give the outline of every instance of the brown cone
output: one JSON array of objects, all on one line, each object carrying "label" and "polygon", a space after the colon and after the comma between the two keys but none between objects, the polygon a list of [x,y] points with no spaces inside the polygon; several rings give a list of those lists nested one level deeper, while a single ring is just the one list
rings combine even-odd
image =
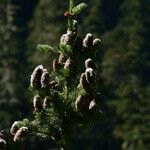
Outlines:
[{"label": "brown cone", "polygon": [[18,129],[18,126],[17,128],[18,121],[15,121],[12,125],[10,131],[11,134],[14,135],[15,135]]},{"label": "brown cone", "polygon": [[83,46],[87,48],[91,48],[93,45],[93,35],[90,33],[89,32],[83,40]]},{"label": "brown cone", "polygon": [[44,66],[40,65],[36,67],[33,72],[31,76],[30,83],[31,87],[35,88],[38,89],[36,88],[41,88],[41,83],[40,82],[43,70],[43,67]]},{"label": "brown cone", "polygon": [[3,150],[3,148],[7,148],[6,147],[6,143],[7,144],[5,140],[1,138],[0,139],[0,148],[2,148],[2,149]]},{"label": "brown cone", "polygon": [[96,68],[96,67],[92,59],[88,58],[85,62],[85,66],[87,70],[87,68],[92,68],[94,71]]},{"label": "brown cone", "polygon": [[57,59],[54,59],[53,62],[53,71],[56,72],[60,69],[61,66],[60,65]]},{"label": "brown cone", "polygon": [[16,142],[23,141],[25,137],[28,132],[28,128],[24,126],[20,128],[16,133],[13,140],[15,141],[13,142]]},{"label": "brown cone", "polygon": [[44,68],[41,78],[41,84],[42,88],[48,87],[50,80],[50,76],[47,70],[45,69]]},{"label": "brown cone", "polygon": [[89,96],[87,95],[82,95],[84,96],[79,95],[76,100],[75,103],[76,110],[77,108],[80,112],[84,112],[88,110],[89,102]]},{"label": "brown cone", "polygon": [[92,68],[87,68],[85,73],[86,79],[87,82],[91,84],[95,83],[95,75],[96,77],[95,73]]},{"label": "brown cone", "polygon": [[84,73],[82,73],[80,77],[80,84],[82,87],[86,92],[90,92],[90,89],[89,84],[86,79],[86,74]]},{"label": "brown cone", "polygon": [[64,34],[61,36],[60,43],[66,44],[69,44],[70,37],[66,34]]},{"label": "brown cone", "polygon": [[43,109],[45,109],[49,107],[50,103],[50,99],[47,97],[45,97],[43,101]]},{"label": "brown cone", "polygon": [[70,68],[72,65],[72,60],[69,58],[68,58],[65,63],[64,69],[67,70],[65,69],[70,69]]},{"label": "brown cone", "polygon": [[41,100],[39,95],[37,93],[34,97],[33,101],[34,113],[39,112],[41,109]]},{"label": "brown cone", "polygon": [[59,56],[59,59],[58,64],[59,62],[62,66],[65,62],[66,60],[66,58],[62,52]]}]

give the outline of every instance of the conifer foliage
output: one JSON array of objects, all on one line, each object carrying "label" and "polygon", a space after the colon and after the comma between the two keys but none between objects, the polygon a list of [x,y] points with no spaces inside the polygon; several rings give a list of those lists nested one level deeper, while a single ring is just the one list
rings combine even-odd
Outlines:
[{"label": "conifer foliage", "polygon": [[[33,102],[33,110],[34,118],[31,122],[27,119],[20,121],[15,121],[10,130],[11,135],[13,138],[14,143],[19,143],[21,142],[30,135],[35,135],[48,138],[55,140],[62,149],[69,149],[69,145],[71,134],[75,126],[84,126],[93,123],[97,121],[101,118],[101,112],[99,108],[99,95],[97,90],[98,88],[98,81],[99,81],[94,60],[96,52],[100,45],[101,40],[97,38],[94,39],[93,35],[89,33],[83,38],[78,35],[78,24],[75,19],[78,14],[86,7],[86,3],[81,3],[75,6],[74,0],[69,0],[69,8],[64,14],[68,20],[67,28],[67,32],[61,36],[59,45],[55,47],[52,47],[48,45],[38,45],[37,49],[44,52],[48,52],[57,57],[53,60],[52,69],[47,69],[42,65],[37,66],[34,70],[31,76],[30,83],[30,88],[34,95]],[[0,143],[7,144],[7,140],[3,138]]]}]

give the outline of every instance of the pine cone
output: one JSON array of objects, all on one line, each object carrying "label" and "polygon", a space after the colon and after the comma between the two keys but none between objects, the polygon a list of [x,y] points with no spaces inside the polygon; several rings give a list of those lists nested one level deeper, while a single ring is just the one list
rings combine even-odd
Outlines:
[{"label": "pine cone", "polygon": [[77,109],[82,113],[87,111],[88,109],[89,104],[90,100],[89,102],[89,96],[87,95],[82,95],[84,96],[79,95],[76,100],[75,103],[75,105],[76,109]]},{"label": "pine cone", "polygon": [[45,109],[49,107],[50,103],[50,99],[47,97],[45,97],[43,101],[43,109]]},{"label": "pine cone", "polygon": [[84,73],[82,73],[80,77],[80,84],[84,90],[88,93],[90,92],[89,84],[86,79],[86,74]]},{"label": "pine cone", "polygon": [[20,128],[16,133],[13,140],[15,141],[13,142],[16,142],[23,141],[28,132],[28,128],[24,126]]},{"label": "pine cone", "polygon": [[34,97],[33,101],[34,113],[35,113],[41,110],[41,100],[39,95],[37,93]]},{"label": "pine cone", "polygon": [[3,150],[3,148],[5,148],[7,143],[6,142],[4,139],[0,138],[0,150],[2,148],[2,150]]},{"label": "pine cone", "polygon": [[69,58],[68,58],[65,63],[64,67],[65,71],[66,69],[70,69],[70,68],[72,65],[72,60]]},{"label": "pine cone", "polygon": [[85,62],[85,66],[87,70],[87,68],[92,68],[94,71],[96,68],[96,67],[92,59],[88,58]]},{"label": "pine cone", "polygon": [[89,83],[93,83],[91,84],[95,83],[95,77],[96,75],[92,68],[87,68],[85,73],[86,77],[86,81]]},{"label": "pine cone", "polygon": [[57,59],[54,59],[53,62],[53,71],[56,72],[60,69],[60,65]]},{"label": "pine cone", "polygon": [[68,30],[67,33],[67,34],[69,38],[68,42],[67,43],[67,44],[72,45],[73,44],[76,37],[76,32]]},{"label": "pine cone", "polygon": [[41,65],[40,65],[36,67],[33,72],[31,76],[30,83],[31,87],[35,88],[36,89],[41,88],[41,83],[40,82],[43,70],[43,66]]},{"label": "pine cone", "polygon": [[62,65],[65,63],[66,59],[66,58],[62,52],[59,56],[59,60],[58,63]]},{"label": "pine cone", "polygon": [[83,40],[83,46],[86,48],[91,48],[93,45],[93,35],[90,33],[89,32]]},{"label": "pine cone", "polygon": [[70,36],[69,38],[68,34],[64,34],[61,36],[60,43],[66,44],[69,44]]},{"label": "pine cone", "polygon": [[95,39],[94,39],[93,43],[93,47],[95,50],[95,51],[100,47],[101,41],[101,40],[97,38]]},{"label": "pine cone", "polygon": [[50,76],[47,70],[45,69],[44,68],[41,78],[41,82],[42,88],[48,87],[50,80]]},{"label": "pine cone", "polygon": [[17,125],[19,122],[20,121],[15,121],[12,125],[10,131],[11,134],[14,135],[15,135],[18,129]]}]

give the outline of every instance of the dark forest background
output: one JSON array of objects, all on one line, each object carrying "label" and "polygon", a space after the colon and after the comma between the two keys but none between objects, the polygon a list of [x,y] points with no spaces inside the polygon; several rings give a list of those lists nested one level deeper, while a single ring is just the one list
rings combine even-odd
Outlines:
[{"label": "dark forest background", "polygon": [[[84,37],[86,33],[92,33],[102,39],[102,45],[98,53],[96,60],[101,79],[101,84],[99,86],[101,97],[101,108],[104,112],[101,122],[86,129],[76,129],[73,135],[72,142],[72,149],[91,150],[150,150],[150,40],[150,0],[82,0],[87,3],[88,7],[78,19],[80,26],[80,33]],[[14,121],[28,117],[32,118],[32,96],[29,90],[28,91],[30,76],[34,67],[39,64],[43,64],[48,67],[50,67],[52,56],[46,54],[42,54],[36,50],[36,44],[46,44],[55,45],[59,43],[59,39],[66,29],[66,18],[62,15],[67,8],[67,0],[0,0],[0,130],[9,128]],[[26,149],[43,149],[41,150],[54,149],[56,147],[54,142],[40,139],[34,137],[26,141],[27,144]],[[81,0],[76,0],[78,4]]]}]

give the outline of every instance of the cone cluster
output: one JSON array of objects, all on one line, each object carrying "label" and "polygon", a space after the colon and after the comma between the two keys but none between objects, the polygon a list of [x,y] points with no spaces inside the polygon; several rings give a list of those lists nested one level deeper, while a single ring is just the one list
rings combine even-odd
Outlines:
[{"label": "cone cluster", "polygon": [[[59,85],[56,81],[52,79],[51,75],[48,73],[47,69],[44,69],[42,65],[40,65],[36,67],[33,72],[31,76],[30,82],[30,86],[35,90],[36,90],[36,94],[34,95],[33,102],[34,111],[32,112],[35,113],[39,112],[43,109],[46,109],[49,105],[50,104],[50,100],[49,100],[48,96],[46,96],[43,98],[44,97],[40,95],[41,91],[45,93],[44,95],[48,95],[46,94],[51,90],[58,91],[59,89]],[[53,63],[53,70],[55,71],[57,67],[56,66],[57,60],[55,59]],[[61,55],[59,59],[61,62],[61,64],[64,58],[61,57],[63,57],[61,53],[60,55]]]},{"label": "cone cluster", "polygon": [[95,83],[96,79],[96,75],[95,71],[96,67],[92,59],[88,58],[85,62],[85,68],[86,68],[85,72],[81,74],[80,78],[80,82],[78,88],[80,87],[85,91],[83,95],[78,95],[77,99],[76,97],[75,105],[76,109],[77,109],[82,113],[87,111],[92,110],[96,107],[96,103],[94,97],[95,87],[96,81]]},{"label": "cone cluster", "polygon": [[38,90],[42,88],[47,88],[49,85],[50,80],[50,76],[46,68],[45,70],[42,65],[40,65],[36,67],[33,72],[30,79],[30,86],[35,89]]},{"label": "cone cluster", "polygon": [[96,76],[96,68],[94,63],[92,59],[88,58],[85,62],[85,68],[86,68],[84,73],[81,74],[80,79],[80,84],[79,84],[85,91],[91,95],[90,93],[92,93],[94,89],[92,88],[95,86]]},{"label": "cone cluster", "polygon": [[12,125],[10,131],[10,133],[13,137],[13,141],[18,143],[19,142],[24,141],[24,140],[28,134],[29,132],[29,131],[28,127],[24,126],[23,126],[19,128],[19,125],[20,121],[15,121]]},{"label": "cone cluster", "polygon": [[87,48],[93,48],[91,47],[98,48],[100,46],[101,42],[101,40],[97,38],[94,39],[92,34],[91,33],[87,33],[84,39],[83,40],[83,46]]},{"label": "cone cluster", "polygon": [[[78,29],[78,24],[76,20],[73,20],[73,27],[72,31],[68,30],[67,33],[66,33],[62,35],[60,40],[60,44],[70,45],[74,51],[76,51],[80,52],[80,55],[84,54],[85,56],[85,53],[89,53],[93,55],[93,53],[94,55],[100,46],[101,42],[102,41],[98,38],[96,38],[94,39],[93,35],[91,33],[87,33],[85,37],[83,38],[82,38],[78,36],[77,37]],[[84,53],[82,53],[83,51]]]},{"label": "cone cluster", "polygon": [[83,45],[82,43],[83,47],[83,51],[85,51],[90,50],[88,51],[93,50],[91,51],[93,54],[97,52],[95,51],[100,47],[101,41],[100,39],[96,38],[94,39],[92,34],[91,33],[87,33],[84,39],[83,40]]},{"label": "cone cluster", "polygon": [[61,53],[58,58],[59,59],[54,59],[53,62],[53,70],[54,72],[58,72],[62,69],[69,70],[72,68],[73,64],[73,62],[71,58],[69,56],[68,58],[62,53]]},{"label": "cone cluster", "polygon": [[49,108],[50,104],[50,102],[51,102],[49,97],[47,95],[44,99],[39,96],[39,94],[36,94],[33,99],[33,105],[34,109],[33,113],[35,114],[41,111],[43,110],[41,109],[44,109]]}]

